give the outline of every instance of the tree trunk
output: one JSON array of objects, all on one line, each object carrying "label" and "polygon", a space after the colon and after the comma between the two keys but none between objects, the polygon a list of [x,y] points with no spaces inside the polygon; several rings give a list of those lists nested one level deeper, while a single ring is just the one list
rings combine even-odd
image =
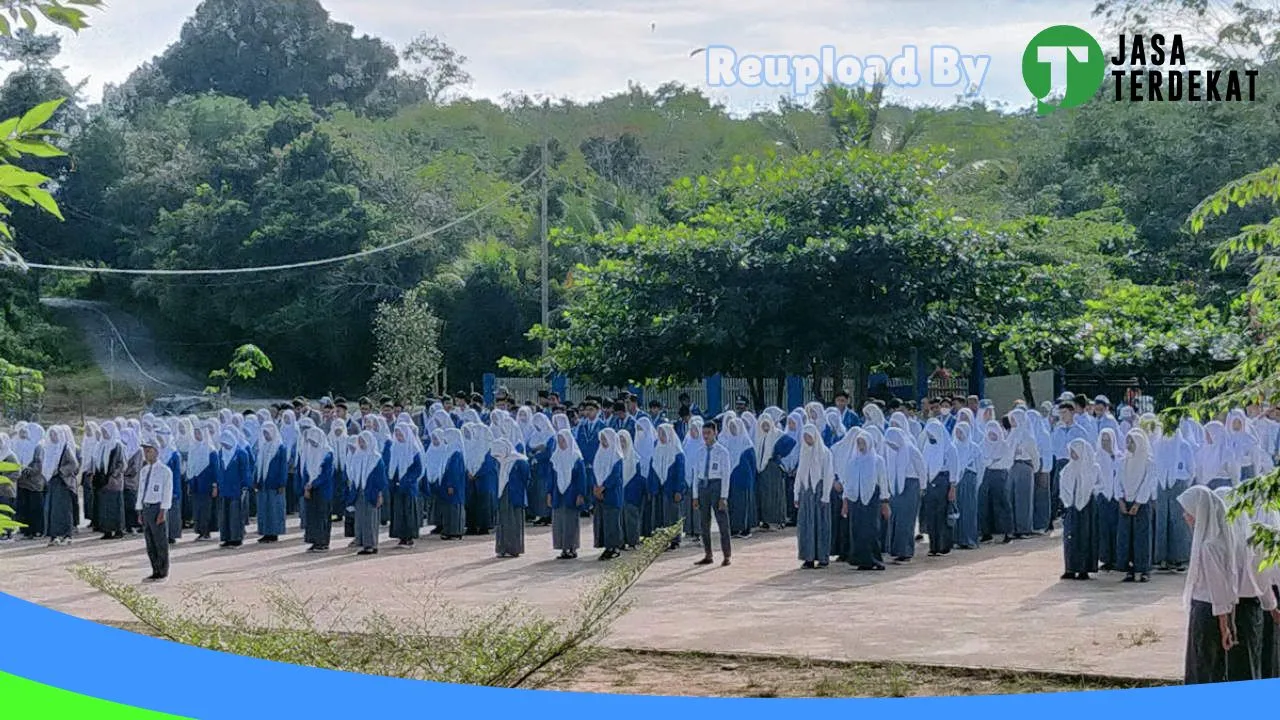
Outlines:
[{"label": "tree trunk", "polygon": [[748,383],[751,396],[751,407],[754,412],[758,412],[763,408],[764,402],[764,377],[751,377]]},{"label": "tree trunk", "polygon": [[811,388],[811,394],[814,399],[822,399],[822,365],[816,358],[811,364],[812,381]]},{"label": "tree trunk", "polygon": [[866,405],[868,398],[869,364],[861,361],[855,361],[854,365],[856,382],[853,394],[853,403],[856,411],[860,412],[862,407]]},{"label": "tree trunk", "polygon": [[1014,357],[1023,388],[1023,396],[1029,407],[1034,408],[1035,404],[1034,394],[1029,371],[1024,357],[1021,352],[1015,352]]}]

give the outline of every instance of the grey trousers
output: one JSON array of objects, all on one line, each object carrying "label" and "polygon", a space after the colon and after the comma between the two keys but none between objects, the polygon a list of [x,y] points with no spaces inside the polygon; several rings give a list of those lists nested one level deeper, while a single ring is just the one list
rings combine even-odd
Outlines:
[{"label": "grey trousers", "polygon": [[708,482],[704,487],[699,488],[699,508],[702,531],[701,536],[703,547],[706,557],[712,557],[711,530],[712,515],[719,531],[721,551],[725,559],[731,558],[731,536],[728,509],[720,509],[721,487],[721,481],[716,480]]},{"label": "grey trousers", "polygon": [[142,513],[143,518],[143,531],[145,539],[147,552],[154,576],[162,578],[167,577],[169,570],[169,542],[167,525],[161,523],[160,519],[164,512],[159,504],[149,504],[144,506]]}]

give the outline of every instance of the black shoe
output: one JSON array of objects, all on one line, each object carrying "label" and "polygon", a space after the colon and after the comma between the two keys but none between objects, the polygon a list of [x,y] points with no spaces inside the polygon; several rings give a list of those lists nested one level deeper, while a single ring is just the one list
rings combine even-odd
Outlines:
[{"label": "black shoe", "polygon": [[1006,535],[1002,541],[1001,544],[1008,544],[1012,543],[1014,539],[1012,536]]},{"label": "black shoe", "polygon": [[263,536],[258,538],[256,542],[260,544],[263,544],[271,542],[269,536]]},{"label": "black shoe", "polygon": [[828,569],[829,567],[829,562],[821,562],[817,564],[817,569]]},{"label": "black shoe", "polygon": [[1129,573],[1123,578],[1122,582],[1130,583],[1135,582],[1135,576],[1133,573]]},{"label": "black shoe", "polygon": [[727,557],[726,556],[721,563],[721,567],[726,567],[731,565],[731,559]]},{"label": "black shoe", "polygon": [[1060,576],[1060,580],[1070,580],[1077,579],[1078,575],[1074,573],[1065,573]]},{"label": "black shoe", "polygon": [[1091,580],[1090,574],[1086,572],[1082,572],[1077,574],[1077,579],[1079,580],[1086,581]]},{"label": "black shoe", "polygon": [[168,544],[172,546],[177,544],[177,540],[175,539],[168,539]]},{"label": "black shoe", "polygon": [[610,550],[605,550],[598,558],[599,561],[607,561],[613,559],[613,556]]},{"label": "black shoe", "polygon": [[220,548],[226,548],[231,546],[231,542],[221,542],[219,545]]},{"label": "black shoe", "polygon": [[100,539],[103,540],[109,540],[114,539],[114,535],[111,533],[104,533]]},{"label": "black shoe", "polygon": [[1138,581],[1142,583],[1147,583],[1150,581],[1150,577],[1148,573],[1141,573]]},{"label": "black shoe", "polygon": [[712,557],[708,556],[696,562],[695,561],[695,566],[705,566],[710,565],[714,562]]},{"label": "black shoe", "polygon": [[814,569],[816,563],[810,562],[806,562],[802,564],[801,569]]},{"label": "black shoe", "polygon": [[363,556],[373,555],[377,553],[376,549],[368,548],[364,548],[357,553],[358,555]]},{"label": "black shoe", "polygon": [[571,559],[571,555],[568,552],[562,551],[556,559],[563,560]]}]

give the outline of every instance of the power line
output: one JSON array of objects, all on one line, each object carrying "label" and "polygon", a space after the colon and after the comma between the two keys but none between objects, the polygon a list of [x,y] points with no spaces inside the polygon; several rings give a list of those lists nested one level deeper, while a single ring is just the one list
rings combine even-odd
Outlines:
[{"label": "power line", "polygon": [[506,201],[534,177],[545,170],[540,166],[520,181],[516,186],[497,198],[443,225],[392,244],[335,257],[280,265],[254,267],[199,269],[126,269],[102,267],[72,266],[38,263],[28,263],[12,254],[0,259],[0,265],[70,272],[101,274],[159,276],[206,275],[226,275],[271,272],[329,265],[357,259],[385,252],[423,240],[467,221],[501,202]]}]

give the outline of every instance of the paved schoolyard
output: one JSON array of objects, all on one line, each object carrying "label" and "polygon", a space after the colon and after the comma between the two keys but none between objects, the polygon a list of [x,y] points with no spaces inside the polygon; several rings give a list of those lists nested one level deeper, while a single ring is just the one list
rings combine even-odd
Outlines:
[{"label": "paved schoolyard", "polygon": [[[1095,673],[1134,677],[1181,678],[1186,619],[1180,605],[1183,576],[1156,573],[1149,584],[1124,584],[1116,573],[1087,582],[1061,581],[1061,544],[1058,538],[1039,538],[936,558],[918,557],[908,566],[891,566],[883,573],[858,573],[843,565],[823,571],[800,571],[791,530],[736,542],[733,566],[693,567],[701,552],[687,547],[663,556],[633,590],[634,609],[615,626],[607,644],[630,648],[771,654],[838,660],[890,660],[936,664]],[[257,545],[251,532],[241,550],[221,550],[215,543],[193,543],[190,530],[173,550],[171,578],[152,592],[177,602],[190,584],[215,584],[231,598],[251,603],[264,583],[280,580],[304,590],[353,592],[393,614],[417,593],[434,592],[454,604],[475,606],[517,597],[550,613],[567,607],[582,586],[597,577],[603,565],[587,550],[579,561],[557,561],[546,528],[529,528],[526,555],[518,559],[495,560],[491,538],[469,538],[459,543],[424,537],[412,551],[398,551],[385,539],[379,556],[356,558],[337,529],[330,554],[306,554],[293,518],[288,533],[278,545]],[[46,548],[41,541],[0,545],[0,590],[85,619],[130,621],[125,611],[69,574],[68,567],[81,562],[108,565],[130,582],[150,573],[141,536],[105,542],[83,534],[71,547]],[[589,520],[582,537],[590,539]]]}]

